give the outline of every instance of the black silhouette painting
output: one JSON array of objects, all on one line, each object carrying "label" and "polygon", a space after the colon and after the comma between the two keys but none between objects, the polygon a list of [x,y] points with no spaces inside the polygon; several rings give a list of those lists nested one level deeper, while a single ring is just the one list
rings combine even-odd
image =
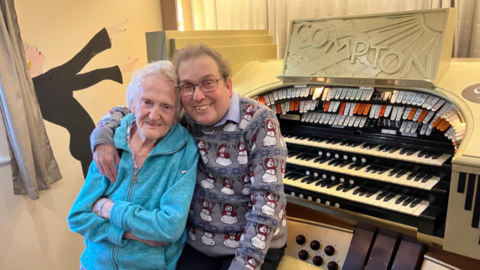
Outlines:
[{"label": "black silhouette painting", "polygon": [[37,46],[33,46],[25,42],[25,47],[26,57],[43,118],[50,122],[63,127],[67,129],[70,135],[70,143],[69,147],[71,155],[81,163],[84,176],[86,176],[92,159],[92,154],[90,150],[89,137],[95,126],[94,122],[88,113],[77,100],[73,97],[73,91],[85,89],[94,85],[104,80],[111,80],[121,84],[123,83],[122,73],[129,72],[139,59],[132,60],[128,59],[121,65],[98,69],[83,73],[79,73],[94,56],[103,51],[111,48],[111,36],[125,31],[123,27],[127,21],[124,21],[112,27],[104,28],[93,37],[83,49],[70,60],[64,64],[51,69],[44,73],[42,70],[45,57],[39,50]]}]

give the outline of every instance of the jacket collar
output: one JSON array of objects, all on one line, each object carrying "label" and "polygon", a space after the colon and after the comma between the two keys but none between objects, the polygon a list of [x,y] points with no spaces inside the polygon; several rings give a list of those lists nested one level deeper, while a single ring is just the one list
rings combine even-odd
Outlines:
[{"label": "jacket collar", "polygon": [[[181,149],[185,144],[187,140],[188,136],[188,132],[177,123],[171,127],[169,131],[160,141],[152,151],[149,155],[169,154],[175,152]],[[121,126],[116,129],[114,136],[114,144],[117,149],[125,150],[131,152],[130,146],[128,145],[127,138],[127,129],[130,124],[135,120],[135,116],[131,113],[124,117],[122,121]]]}]

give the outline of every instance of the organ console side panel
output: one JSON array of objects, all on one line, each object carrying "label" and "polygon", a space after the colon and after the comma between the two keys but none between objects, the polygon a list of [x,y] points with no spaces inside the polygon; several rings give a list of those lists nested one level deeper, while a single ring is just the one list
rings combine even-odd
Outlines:
[{"label": "organ console side panel", "polygon": [[[450,59],[455,25],[455,8],[406,12],[292,21],[284,61],[267,61],[251,62],[233,77],[234,87],[239,94],[256,99],[276,112],[280,122],[280,130],[289,150],[284,179],[285,190],[290,204],[300,205],[344,218],[414,236],[423,243],[442,245],[444,250],[480,260],[480,145],[475,139],[480,137],[480,103],[476,103],[476,94],[480,102],[480,61],[476,59]],[[464,95],[467,89],[474,98],[467,99]],[[398,248],[401,239],[397,237],[396,243]],[[396,255],[396,247],[391,254]]]}]

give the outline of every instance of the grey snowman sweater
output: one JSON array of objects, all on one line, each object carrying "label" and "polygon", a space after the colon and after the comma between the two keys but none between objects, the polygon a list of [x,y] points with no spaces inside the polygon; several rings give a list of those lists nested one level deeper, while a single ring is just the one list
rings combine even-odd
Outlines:
[{"label": "grey snowman sweater", "polygon": [[[183,123],[195,139],[201,156],[198,166],[196,184],[187,224],[188,236],[187,243],[201,252],[212,257],[236,255],[229,269],[260,269],[269,248],[282,248],[285,244],[287,235],[286,222],[286,201],[283,191],[283,174],[285,170],[287,151],[286,145],[281,135],[278,121],[274,112],[262,104],[250,99],[239,97],[240,123],[228,120],[224,125],[213,127],[206,127],[198,124],[185,115]],[[92,136],[92,149],[99,143],[113,143],[111,136],[121,120],[130,111],[123,107],[115,107],[99,123]]]}]

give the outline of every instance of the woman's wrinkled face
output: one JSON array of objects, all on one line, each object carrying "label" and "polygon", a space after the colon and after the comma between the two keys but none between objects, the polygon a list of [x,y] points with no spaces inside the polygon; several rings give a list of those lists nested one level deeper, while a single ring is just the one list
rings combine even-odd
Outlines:
[{"label": "woman's wrinkled face", "polygon": [[153,140],[158,140],[165,136],[173,125],[176,123],[176,109],[177,96],[174,82],[165,78],[162,76],[151,75],[144,80],[141,86],[142,90],[134,109],[137,125],[137,130],[143,138]]}]

